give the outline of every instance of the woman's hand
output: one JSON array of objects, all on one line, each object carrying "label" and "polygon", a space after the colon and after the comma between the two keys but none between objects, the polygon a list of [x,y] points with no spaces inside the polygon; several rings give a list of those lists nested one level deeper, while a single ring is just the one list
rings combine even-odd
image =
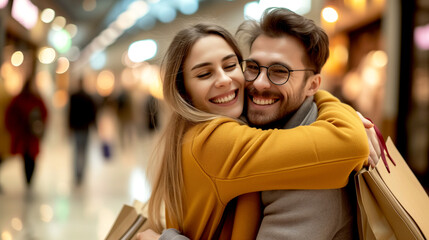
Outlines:
[{"label": "woman's hand", "polygon": [[370,151],[368,162],[372,167],[375,167],[379,159],[381,154],[380,147],[374,127],[374,124],[370,121],[364,117],[363,117],[361,113],[357,112],[360,118],[364,125],[367,135]]},{"label": "woman's hand", "polygon": [[160,238],[160,234],[159,234],[155,232],[151,229],[148,229],[142,232],[137,234],[136,237],[137,240],[158,240]]}]

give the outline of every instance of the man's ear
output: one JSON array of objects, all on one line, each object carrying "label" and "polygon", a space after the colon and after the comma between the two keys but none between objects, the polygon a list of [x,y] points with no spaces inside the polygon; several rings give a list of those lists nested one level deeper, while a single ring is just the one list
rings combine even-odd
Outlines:
[{"label": "man's ear", "polygon": [[306,96],[311,96],[315,94],[319,89],[321,84],[321,75],[320,73],[312,76],[308,79],[306,84],[305,89]]}]

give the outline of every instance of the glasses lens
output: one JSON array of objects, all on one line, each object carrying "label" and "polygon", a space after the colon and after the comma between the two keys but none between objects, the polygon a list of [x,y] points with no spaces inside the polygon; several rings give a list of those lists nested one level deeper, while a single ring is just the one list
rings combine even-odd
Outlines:
[{"label": "glasses lens", "polygon": [[246,81],[251,81],[255,80],[259,73],[259,68],[258,64],[252,61],[244,61],[243,64],[243,69],[244,77]]},{"label": "glasses lens", "polygon": [[268,75],[271,81],[276,84],[281,84],[285,83],[288,79],[289,75],[289,70],[284,66],[276,64],[272,65],[268,68]]}]

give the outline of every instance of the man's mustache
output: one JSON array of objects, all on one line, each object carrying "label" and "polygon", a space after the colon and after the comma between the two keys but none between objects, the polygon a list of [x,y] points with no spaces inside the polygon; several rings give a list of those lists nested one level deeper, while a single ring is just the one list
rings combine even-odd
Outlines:
[{"label": "man's mustache", "polygon": [[258,91],[255,87],[251,86],[250,86],[246,88],[246,91],[247,95],[255,97],[268,98],[281,98],[282,96],[282,95],[276,92],[268,91]]}]

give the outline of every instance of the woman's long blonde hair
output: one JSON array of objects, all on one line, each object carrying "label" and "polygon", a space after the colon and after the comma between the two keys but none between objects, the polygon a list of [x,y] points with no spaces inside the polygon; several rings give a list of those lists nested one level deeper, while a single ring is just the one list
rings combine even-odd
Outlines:
[{"label": "woman's long blonde hair", "polygon": [[192,103],[186,92],[184,82],[183,65],[196,41],[204,37],[211,35],[216,35],[222,37],[231,47],[237,56],[239,62],[242,62],[242,56],[234,38],[227,30],[219,26],[211,24],[198,24],[182,30],[174,37],[163,60],[164,79],[163,77],[163,93],[166,102],[172,110],[172,114],[170,119],[164,130],[154,156],[160,153],[154,161],[158,161],[155,170],[148,168],[148,174],[153,174],[152,193],[148,203],[148,217],[151,228],[160,233],[163,229],[162,210],[164,204],[167,214],[167,222],[177,223],[179,231],[183,231],[183,216],[182,193],[183,187],[182,156],[182,140],[185,133],[189,127],[197,123],[208,121],[218,117],[218,115],[203,112],[192,106]]}]

